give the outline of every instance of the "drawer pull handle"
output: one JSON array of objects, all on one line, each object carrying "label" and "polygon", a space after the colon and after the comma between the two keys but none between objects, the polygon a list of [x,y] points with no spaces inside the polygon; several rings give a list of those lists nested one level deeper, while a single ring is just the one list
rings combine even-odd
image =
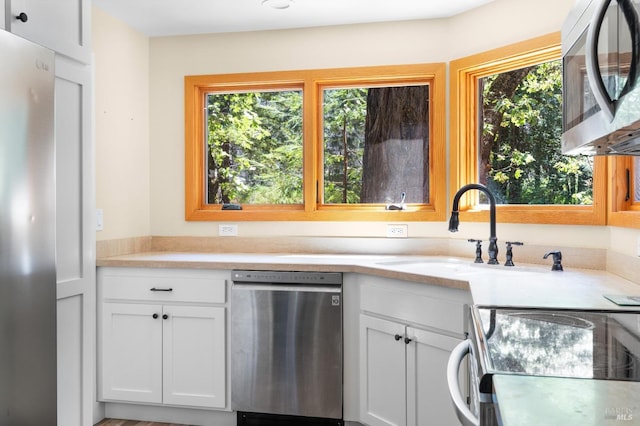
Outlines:
[{"label": "drawer pull handle", "polygon": [[163,314],[162,318],[165,320],[168,319],[169,315],[168,317],[168,314]]},{"label": "drawer pull handle", "polygon": [[412,340],[411,338],[405,337],[404,340],[405,344],[409,344]]},{"label": "drawer pull handle", "polygon": [[403,336],[398,334],[397,333],[394,337],[395,340],[397,341],[401,340]]},{"label": "drawer pull handle", "polygon": [[171,288],[154,288],[156,287],[152,288],[151,287],[150,291],[154,291],[169,292],[173,291],[173,289]]},{"label": "drawer pull handle", "polygon": [[156,313],[155,313],[152,315],[153,319],[157,319],[158,318],[158,314]]}]

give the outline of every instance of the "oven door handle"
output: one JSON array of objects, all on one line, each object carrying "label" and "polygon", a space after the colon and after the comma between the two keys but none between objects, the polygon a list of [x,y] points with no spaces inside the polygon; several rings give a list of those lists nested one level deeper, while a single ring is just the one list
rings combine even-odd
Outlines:
[{"label": "oven door handle", "polygon": [[463,426],[479,426],[479,420],[470,410],[464,401],[458,380],[460,367],[464,359],[471,351],[471,344],[469,340],[465,339],[456,346],[452,351],[449,358],[447,368],[447,379],[449,391],[458,418]]}]

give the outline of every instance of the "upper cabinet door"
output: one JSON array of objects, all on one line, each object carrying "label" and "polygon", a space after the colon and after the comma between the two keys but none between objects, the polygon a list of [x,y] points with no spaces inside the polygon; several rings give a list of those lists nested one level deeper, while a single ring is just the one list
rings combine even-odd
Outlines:
[{"label": "upper cabinet door", "polygon": [[59,53],[84,63],[90,63],[90,0],[6,0],[9,6],[6,10],[5,22],[6,30],[51,49]]}]

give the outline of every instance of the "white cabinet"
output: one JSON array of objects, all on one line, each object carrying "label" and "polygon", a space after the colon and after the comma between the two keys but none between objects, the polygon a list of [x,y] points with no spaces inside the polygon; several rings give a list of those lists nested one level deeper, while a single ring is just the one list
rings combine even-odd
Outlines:
[{"label": "white cabinet", "polygon": [[58,372],[58,424],[68,426],[87,426],[95,423],[93,416],[95,397],[95,233],[94,208],[95,204],[94,185],[92,130],[91,67],[68,59],[56,54],[55,76],[56,219],[57,318]]},{"label": "white cabinet", "polygon": [[163,401],[165,404],[225,408],[225,366],[226,350],[225,309],[221,307],[202,307],[164,306],[163,311],[163,318],[168,317],[163,323]]},{"label": "white cabinet", "polygon": [[425,285],[414,285],[397,281],[372,278],[361,287],[360,339],[360,421],[370,426],[425,426],[429,425],[458,426],[458,422],[449,397],[446,376],[446,367],[450,352],[463,337],[465,304],[471,300],[468,292]]},{"label": "white cabinet", "polygon": [[[406,407],[407,395],[406,376],[407,372],[406,363],[406,350],[404,341],[405,327],[401,324],[361,314],[360,323],[361,349],[363,353],[360,378],[361,382],[362,421],[370,426],[383,425],[406,425]],[[399,340],[394,336],[400,336]]]},{"label": "white cabinet", "polygon": [[102,366],[101,370],[102,384],[102,398],[107,399],[154,403],[162,403],[162,326],[160,317],[162,310],[162,305],[110,303],[103,303],[102,310],[101,340],[102,344]]},{"label": "white cabinet", "polygon": [[455,414],[450,410],[451,404],[447,390],[446,369],[449,353],[459,341],[459,339],[411,327],[395,322],[366,315],[361,315],[361,343],[364,353],[361,371],[363,410],[363,421],[370,426],[405,425],[457,425]]},{"label": "white cabinet", "polygon": [[226,395],[226,280],[217,272],[177,270],[155,270],[100,268],[98,276],[100,300],[100,400],[213,408],[226,408]]},{"label": "white cabinet", "polygon": [[[407,334],[413,339],[407,346],[407,424],[420,426],[433,425],[446,425],[457,426],[459,423],[452,409],[452,403],[448,393],[448,386],[446,376],[446,369],[450,353],[461,339],[437,333],[408,327]],[[466,375],[461,377],[462,383],[466,383]]]},{"label": "white cabinet", "polygon": [[91,58],[90,45],[90,0],[58,0],[54,1],[32,0],[5,0],[7,5],[4,22],[6,30],[51,49],[59,53],[84,63],[89,63]]}]

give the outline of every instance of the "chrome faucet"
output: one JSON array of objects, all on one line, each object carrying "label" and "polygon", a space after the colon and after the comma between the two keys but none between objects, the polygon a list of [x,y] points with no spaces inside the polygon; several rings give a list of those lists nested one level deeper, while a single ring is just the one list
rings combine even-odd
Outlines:
[{"label": "chrome faucet", "polygon": [[475,189],[485,193],[488,196],[490,204],[490,236],[488,252],[489,256],[488,264],[497,264],[499,263],[497,259],[498,252],[496,232],[496,201],[494,195],[490,192],[486,186],[479,184],[472,183],[461,187],[454,196],[452,208],[452,212],[449,224],[449,232],[457,232],[459,224],[459,200],[464,193],[470,190]]}]

